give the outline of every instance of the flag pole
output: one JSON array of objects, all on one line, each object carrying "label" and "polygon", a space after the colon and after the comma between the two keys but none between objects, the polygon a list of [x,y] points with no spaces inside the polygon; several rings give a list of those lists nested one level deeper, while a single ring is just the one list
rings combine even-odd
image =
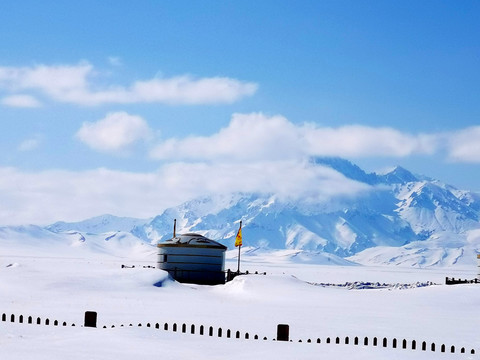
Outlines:
[{"label": "flag pole", "polygon": [[240,255],[241,245],[237,248],[239,248],[238,259],[238,266],[237,273],[240,274]]},{"label": "flag pole", "polygon": [[237,240],[240,234],[240,243],[238,247],[239,248],[238,257],[238,265],[237,274],[240,274],[240,258],[242,242],[241,235],[242,237],[241,233],[242,221],[240,221],[240,225],[239,230],[237,234]]}]

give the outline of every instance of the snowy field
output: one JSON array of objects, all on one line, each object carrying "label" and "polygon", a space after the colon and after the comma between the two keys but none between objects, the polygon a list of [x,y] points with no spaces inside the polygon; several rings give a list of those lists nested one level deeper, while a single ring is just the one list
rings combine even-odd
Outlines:
[{"label": "snowy field", "polygon": [[[284,252],[243,257],[242,270],[258,271],[267,275],[249,275],[238,277],[225,285],[203,286],[176,283],[168,279],[165,272],[143,266],[155,265],[155,251],[147,247],[124,253],[124,245],[114,249],[98,249],[64,246],[49,242],[19,247],[14,244],[3,243],[0,259],[0,314],[6,313],[6,321],[0,322],[0,359],[143,359],[150,358],[181,359],[386,359],[473,359],[479,357],[480,347],[478,307],[480,303],[480,284],[444,286],[445,277],[475,278],[476,268],[416,268],[321,265],[312,260],[307,265]],[[345,287],[323,286],[317,284],[342,284],[355,281],[391,284],[391,288],[354,290]],[[275,342],[277,324],[289,324],[291,342]],[[95,311],[99,314],[97,328],[82,328],[85,311]],[[236,269],[236,251],[228,252],[227,268]],[[27,324],[28,316],[41,318],[42,325]],[[408,289],[397,289],[395,284],[414,284]],[[426,282],[439,284],[420,287],[414,285]],[[420,351],[423,340],[428,344],[427,351]],[[402,339],[407,340],[408,349],[402,349]],[[396,349],[391,345],[394,337],[399,342]],[[387,348],[382,347],[383,337],[388,339]],[[135,265],[135,268],[121,268],[122,264]],[[373,346],[373,337],[378,338],[378,346]],[[446,344],[446,353],[441,352],[441,344]],[[416,341],[416,350],[411,349],[412,340]],[[359,345],[354,345],[354,337],[359,337]],[[432,342],[437,345],[433,353],[430,348]],[[362,345],[366,336],[369,341],[368,346]],[[19,323],[19,315],[24,316],[24,323]],[[191,325],[195,325],[195,334],[191,334]],[[218,328],[222,328],[222,337],[218,337]],[[213,327],[213,336],[209,336],[209,328]],[[235,338],[236,331],[240,331],[240,339]],[[53,326],[54,319],[59,321],[59,326]],[[204,335],[198,334],[203,324]],[[15,314],[15,321],[11,322],[10,315]],[[50,325],[43,325],[48,317]],[[172,331],[175,322],[178,331]],[[449,351],[455,345],[455,354]],[[463,346],[466,353],[459,353]],[[169,330],[163,330],[166,322]],[[344,344],[347,336],[350,344]],[[231,338],[226,335],[230,328]],[[335,343],[338,336],[341,344]],[[187,331],[182,332],[183,323]]]}]

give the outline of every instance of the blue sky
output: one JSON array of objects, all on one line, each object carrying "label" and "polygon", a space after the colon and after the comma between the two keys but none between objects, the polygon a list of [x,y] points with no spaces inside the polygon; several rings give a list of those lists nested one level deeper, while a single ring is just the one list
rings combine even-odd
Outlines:
[{"label": "blue sky", "polygon": [[[309,156],[342,156],[372,172],[399,165],[465,189],[480,191],[480,100],[480,4],[473,1],[408,1],[396,2],[374,1],[234,1],[104,1],[62,2],[14,1],[0,3],[0,199],[0,223],[47,223],[59,220],[77,220],[107,212],[117,215],[149,217],[190,197],[220,191],[262,191],[267,189],[294,194],[336,179],[337,175],[308,168]],[[300,174],[310,182],[299,182],[292,174]],[[318,194],[320,200],[336,192]],[[346,181],[346,188],[359,189]]]}]

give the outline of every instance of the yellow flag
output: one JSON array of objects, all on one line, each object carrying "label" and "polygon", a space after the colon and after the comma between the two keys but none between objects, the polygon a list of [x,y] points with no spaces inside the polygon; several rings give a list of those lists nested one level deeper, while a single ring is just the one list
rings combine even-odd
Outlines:
[{"label": "yellow flag", "polygon": [[242,246],[242,236],[241,225],[237,233],[235,241],[235,247]]}]

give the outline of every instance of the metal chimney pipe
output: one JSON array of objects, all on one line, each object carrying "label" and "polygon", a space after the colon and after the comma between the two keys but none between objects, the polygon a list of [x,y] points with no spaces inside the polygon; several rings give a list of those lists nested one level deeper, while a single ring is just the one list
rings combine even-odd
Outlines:
[{"label": "metal chimney pipe", "polygon": [[174,219],[174,223],[173,234],[173,238],[177,237],[176,236],[176,219]]}]

